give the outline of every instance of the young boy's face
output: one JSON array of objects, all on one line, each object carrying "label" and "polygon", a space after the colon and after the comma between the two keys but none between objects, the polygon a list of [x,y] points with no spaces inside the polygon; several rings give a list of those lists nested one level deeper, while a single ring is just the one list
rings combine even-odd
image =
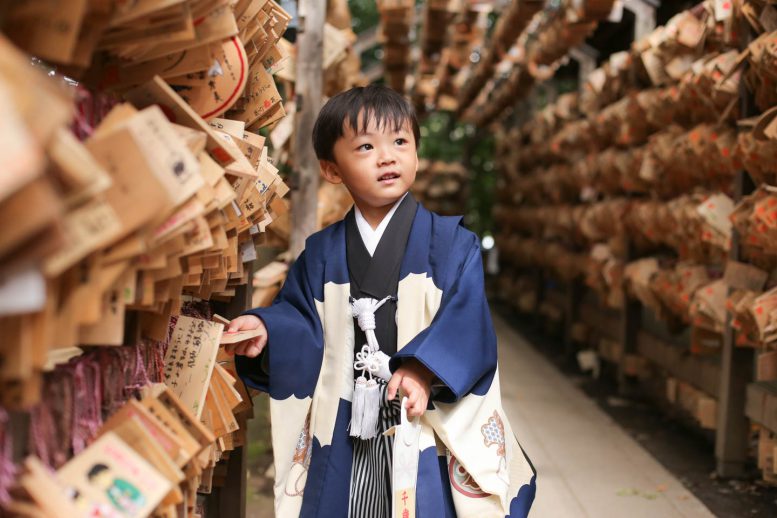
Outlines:
[{"label": "young boy's face", "polygon": [[379,128],[373,119],[367,125],[364,133],[357,133],[346,121],[343,136],[336,141],[333,151],[335,162],[321,160],[322,172],[327,180],[333,183],[343,183],[348,189],[357,205],[378,208],[393,204],[408,191],[415,178],[418,166],[416,143],[409,121],[397,131],[388,122]]}]

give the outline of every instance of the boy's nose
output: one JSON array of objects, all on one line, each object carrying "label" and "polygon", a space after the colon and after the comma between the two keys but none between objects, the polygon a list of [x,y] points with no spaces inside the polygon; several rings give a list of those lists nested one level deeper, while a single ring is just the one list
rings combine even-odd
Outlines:
[{"label": "boy's nose", "polygon": [[395,161],[394,157],[388,154],[384,154],[379,157],[378,162],[378,166],[388,165],[394,163],[395,163]]}]

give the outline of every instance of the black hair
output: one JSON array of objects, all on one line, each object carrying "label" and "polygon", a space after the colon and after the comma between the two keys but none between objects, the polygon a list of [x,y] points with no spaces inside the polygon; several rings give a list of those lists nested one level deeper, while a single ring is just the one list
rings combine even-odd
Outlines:
[{"label": "black hair", "polygon": [[[368,125],[373,119],[380,130],[390,124],[396,132],[409,122],[417,145],[420,139],[420,131],[415,111],[408,101],[399,93],[383,85],[370,85],[363,87],[355,87],[332,97],[322,108],[315,123],[312,136],[314,149],[318,159],[334,161],[333,149],[336,141],[344,135],[345,123],[358,133],[365,132]],[[359,116],[362,112],[363,116],[359,127]]]},{"label": "black hair", "polygon": [[100,463],[93,465],[89,471],[87,475],[87,479],[90,480],[97,476],[101,473],[110,469],[107,465]]}]

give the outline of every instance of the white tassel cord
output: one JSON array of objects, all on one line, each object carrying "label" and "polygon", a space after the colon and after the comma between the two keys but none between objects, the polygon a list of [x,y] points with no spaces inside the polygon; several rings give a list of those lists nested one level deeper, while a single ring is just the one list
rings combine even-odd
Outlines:
[{"label": "white tassel cord", "polygon": [[362,433],[362,419],[358,418],[354,419],[354,416],[363,416],[364,412],[365,398],[367,383],[367,379],[363,376],[359,376],[355,381],[352,405],[352,418],[350,426],[350,435],[354,437],[360,437]]},{"label": "white tassel cord", "polygon": [[365,392],[364,403],[363,417],[361,425],[362,439],[370,439],[375,438],[378,434],[377,428],[379,417],[381,393],[380,388],[375,380],[372,379],[367,382],[367,388]]},{"label": "white tassel cord", "polygon": [[367,342],[355,356],[354,369],[363,373],[355,380],[352,407],[352,416],[349,435],[363,439],[370,439],[377,436],[377,428],[380,406],[380,388],[373,377],[379,374],[384,378],[388,369],[388,356],[380,352],[378,342],[374,331],[376,327],[375,318],[375,312],[386,302],[393,297],[389,296],[379,301],[371,298],[362,298],[354,300],[349,308],[352,316],[357,319],[358,326],[365,332]]}]

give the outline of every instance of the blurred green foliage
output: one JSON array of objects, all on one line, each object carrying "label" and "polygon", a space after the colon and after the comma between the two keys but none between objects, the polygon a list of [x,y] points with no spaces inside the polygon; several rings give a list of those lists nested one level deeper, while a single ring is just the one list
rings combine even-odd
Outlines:
[{"label": "blurred green foliage", "polygon": [[349,7],[351,12],[353,29],[356,34],[360,33],[378,25],[380,19],[375,0],[349,0]]}]

